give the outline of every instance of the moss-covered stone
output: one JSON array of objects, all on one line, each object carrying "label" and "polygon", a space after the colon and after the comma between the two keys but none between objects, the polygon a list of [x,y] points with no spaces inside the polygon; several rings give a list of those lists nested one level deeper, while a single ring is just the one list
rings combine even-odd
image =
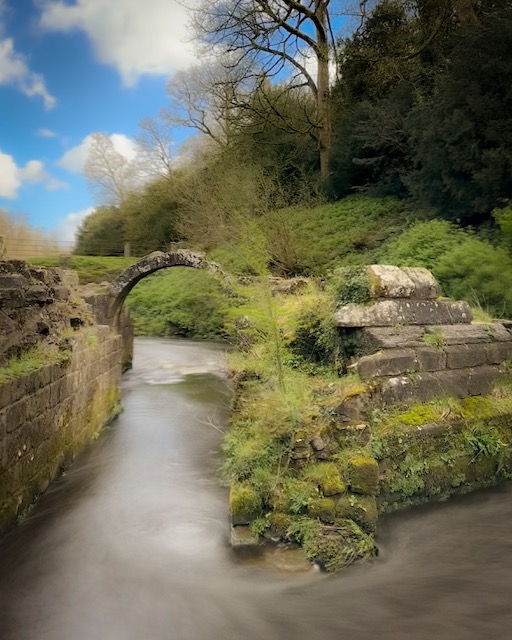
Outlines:
[{"label": "moss-covered stone", "polygon": [[337,500],[335,510],[335,521],[338,522],[347,520],[352,520],[358,524],[365,532],[370,533],[375,532],[378,518],[377,502],[375,497],[351,494],[347,496],[344,496]]},{"label": "moss-covered stone", "polygon": [[311,465],[304,469],[303,473],[303,477],[317,484],[317,485],[323,496],[328,497],[343,493],[347,490],[345,484],[341,478],[339,468],[333,463],[325,462]]},{"label": "moss-covered stone", "polygon": [[335,519],[335,501],[331,498],[319,498],[311,501],[308,507],[308,515],[313,518],[317,518],[326,523],[333,523]]},{"label": "moss-covered stone", "polygon": [[377,495],[379,488],[379,472],[377,460],[368,456],[361,456],[350,459],[348,465],[349,485],[351,490],[355,493],[366,495]]},{"label": "moss-covered stone", "polygon": [[229,503],[232,525],[244,525],[248,524],[253,520],[260,515],[262,507],[262,502],[261,497],[253,487],[247,484],[235,482],[230,485]]},{"label": "moss-covered stone", "polygon": [[285,540],[287,537],[289,528],[293,519],[289,514],[275,511],[268,514],[269,526],[266,533],[267,536],[273,539]]}]

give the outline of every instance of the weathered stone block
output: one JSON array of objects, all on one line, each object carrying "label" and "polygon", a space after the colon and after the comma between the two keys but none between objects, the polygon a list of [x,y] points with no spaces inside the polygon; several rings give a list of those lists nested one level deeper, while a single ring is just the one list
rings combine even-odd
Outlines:
[{"label": "weathered stone block", "polygon": [[311,500],[308,506],[308,515],[313,518],[317,518],[326,523],[333,523],[335,519],[335,502],[332,498],[326,497],[328,498],[318,498]]},{"label": "weathered stone block", "polygon": [[402,267],[402,271],[412,280],[414,287],[411,297],[419,299],[434,299],[440,296],[440,288],[438,283],[431,272],[424,268],[416,267]]},{"label": "weathered stone block", "polygon": [[260,515],[261,509],[261,499],[253,487],[249,485],[240,483],[232,483],[230,487],[230,492],[229,499],[231,519],[233,525],[247,525],[254,519]]},{"label": "weathered stone block", "polygon": [[367,327],[406,325],[430,325],[471,323],[471,313],[469,305],[462,301],[458,302],[435,300],[389,299],[375,301],[367,305],[349,304],[342,307],[335,312],[334,319],[336,326],[343,327]]},{"label": "weathered stone block", "polygon": [[26,401],[22,399],[17,402],[8,406],[5,411],[6,413],[6,429],[7,433],[11,432],[17,429],[25,422],[26,416]]},{"label": "weathered stone block", "polygon": [[424,345],[422,338],[424,334],[424,328],[420,326],[397,326],[391,327],[370,327],[361,329],[361,337],[360,341],[362,350],[364,354],[370,354],[382,349],[405,348],[416,348]]},{"label": "weathered stone block", "polygon": [[480,366],[486,363],[487,359],[487,355],[485,346],[481,344],[470,344],[468,345],[453,345],[445,347],[446,353],[446,365],[448,369],[459,369]]},{"label": "weathered stone block", "polygon": [[377,298],[401,298],[434,299],[440,295],[439,285],[431,273],[427,270],[423,268],[401,268],[389,265],[370,265],[368,269],[372,286],[372,297]]},{"label": "weathered stone block", "polygon": [[460,369],[456,370],[445,370],[434,372],[420,372],[409,375],[389,378],[382,381],[380,389],[375,396],[375,400],[385,404],[401,404],[406,405],[416,402],[427,402],[439,396],[450,396],[461,398],[471,395],[469,391],[469,385],[471,369]]},{"label": "weathered stone block", "polygon": [[425,334],[433,333],[438,334],[442,338],[445,345],[481,343],[511,341],[511,335],[501,323],[493,323],[489,324],[483,323],[470,323],[472,324],[446,325],[425,327]]},{"label": "weathered stone block", "polygon": [[423,371],[438,371],[446,368],[446,353],[443,349],[431,347],[423,347],[416,350],[417,366],[418,370]]},{"label": "weathered stone block", "polygon": [[483,395],[490,392],[496,380],[501,374],[501,370],[496,366],[487,365],[489,366],[483,366],[477,367],[469,371],[468,376],[468,395]]},{"label": "weathered stone block", "polygon": [[368,267],[371,282],[372,294],[372,298],[409,298],[414,290],[414,283],[405,272],[398,267],[389,265],[384,265],[376,264]]},{"label": "weathered stone block", "polygon": [[485,345],[486,356],[486,360],[488,364],[500,364],[512,356],[512,341],[508,341],[506,342],[498,342]]},{"label": "weathered stone block", "polygon": [[51,304],[53,300],[51,293],[47,287],[43,285],[33,285],[27,289],[25,293],[25,297],[28,303]]},{"label": "weathered stone block", "polygon": [[360,495],[343,496],[337,501],[335,515],[336,520],[340,520],[351,519],[365,531],[371,533],[375,531],[377,523],[378,515],[376,498],[374,496]]},{"label": "weathered stone block", "polygon": [[342,421],[348,422],[353,420],[360,421],[364,419],[368,401],[369,401],[369,395],[365,393],[361,393],[356,395],[353,395],[347,398],[339,405],[334,409],[334,414]]},{"label": "weathered stone block", "polygon": [[28,285],[28,281],[23,275],[14,273],[8,274],[0,274],[0,288],[4,289],[15,288],[23,288]]},{"label": "weathered stone block", "polygon": [[372,355],[362,357],[357,363],[357,370],[361,378],[364,380],[385,376],[394,376],[402,374],[408,371],[414,371],[416,368],[416,356],[414,351],[409,349],[396,349],[394,350],[381,351]]},{"label": "weathered stone block", "polygon": [[379,475],[378,462],[374,459],[367,456],[353,458],[349,461],[348,470],[348,477],[350,489],[355,493],[367,495],[377,495],[378,491]]}]

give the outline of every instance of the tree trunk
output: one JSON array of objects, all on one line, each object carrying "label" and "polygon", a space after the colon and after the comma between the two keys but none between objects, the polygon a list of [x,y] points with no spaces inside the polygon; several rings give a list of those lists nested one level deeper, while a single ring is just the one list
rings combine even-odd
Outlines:
[{"label": "tree trunk", "polygon": [[316,31],[318,47],[317,54],[317,93],[316,97],[317,107],[317,113],[319,129],[319,153],[321,180],[324,187],[329,179],[329,161],[332,142],[332,131],[330,105],[329,70],[329,50],[327,28],[327,8],[324,0],[317,0],[316,9],[316,14],[320,24],[317,26]]}]

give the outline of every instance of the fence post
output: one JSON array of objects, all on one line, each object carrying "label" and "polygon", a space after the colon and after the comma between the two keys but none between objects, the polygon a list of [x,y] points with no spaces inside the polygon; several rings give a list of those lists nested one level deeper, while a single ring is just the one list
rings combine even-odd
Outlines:
[{"label": "fence post", "polygon": [[129,242],[125,242],[124,245],[124,257],[131,257],[130,247],[130,243]]}]

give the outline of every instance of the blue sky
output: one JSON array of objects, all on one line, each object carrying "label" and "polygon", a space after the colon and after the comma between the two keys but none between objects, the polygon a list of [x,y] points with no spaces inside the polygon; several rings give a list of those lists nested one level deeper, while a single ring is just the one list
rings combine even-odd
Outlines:
[{"label": "blue sky", "polygon": [[[74,229],[95,203],[80,172],[86,157],[87,137],[94,132],[101,131],[112,137],[117,149],[129,155],[140,119],[155,115],[167,104],[166,85],[173,73],[193,63],[192,47],[187,42],[187,16],[181,2],[173,0],[0,0],[0,207],[14,215],[26,214],[30,224],[48,231],[56,231],[62,239],[72,240]],[[176,132],[176,143],[184,136],[184,132]]]}]

